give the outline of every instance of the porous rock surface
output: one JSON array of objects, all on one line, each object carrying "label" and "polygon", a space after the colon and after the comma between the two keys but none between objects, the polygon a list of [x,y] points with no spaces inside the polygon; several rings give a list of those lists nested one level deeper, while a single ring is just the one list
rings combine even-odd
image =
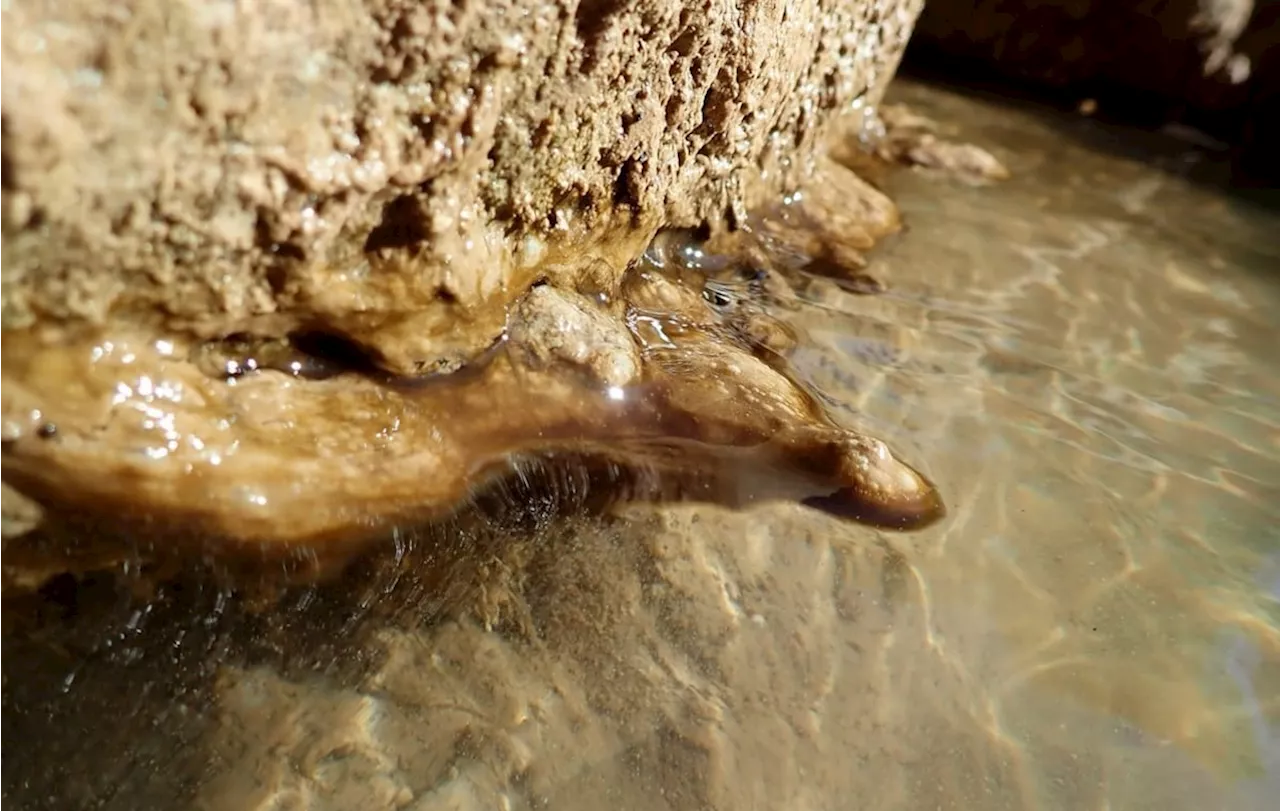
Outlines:
[{"label": "porous rock surface", "polygon": [[53,324],[122,326],[209,338],[242,331],[274,335],[305,327],[338,333],[364,345],[385,368],[405,373],[452,369],[470,359],[502,331],[507,305],[540,278],[568,287],[585,266],[605,258],[618,274],[660,224],[683,226],[732,221],[756,189],[775,189],[795,181],[832,113],[872,105],[892,73],[922,2],[918,0],[636,0],[349,0],[175,3],[164,0],[48,3],[14,0],[3,11],[3,324],[6,331]]}]

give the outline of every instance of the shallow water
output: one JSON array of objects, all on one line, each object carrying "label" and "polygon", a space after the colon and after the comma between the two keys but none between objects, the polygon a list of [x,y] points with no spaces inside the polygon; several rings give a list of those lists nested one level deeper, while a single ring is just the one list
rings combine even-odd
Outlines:
[{"label": "shallow water", "polygon": [[900,83],[894,95],[1000,157],[1014,177],[988,188],[905,170],[887,180],[908,229],[875,254],[867,271],[889,287],[882,295],[854,295],[815,280],[788,319],[802,334],[794,368],[846,424],[882,437],[936,480],[951,510],[945,522],[915,535],[882,534],[785,503],[739,512],[704,506],[630,509],[626,522],[539,522],[518,542],[438,539],[429,559],[448,557],[468,612],[407,600],[416,622],[367,621],[385,581],[338,607],[303,594],[272,618],[236,614],[223,595],[171,588],[147,608],[92,622],[93,605],[117,602],[112,588],[59,603],[77,631],[6,641],[4,795],[18,807],[270,809],[516,808],[1261,809],[1280,786],[1280,354],[1280,217],[1187,178],[1211,159],[1180,144]]},{"label": "shallow water", "polygon": [[[871,269],[893,285],[881,299],[843,299],[826,339],[837,352],[849,333],[886,334],[903,350],[901,359],[855,402],[885,436],[917,447],[954,507],[951,521],[940,530],[912,539],[908,558],[919,585],[924,637],[909,668],[948,674],[949,683],[902,689],[903,702],[948,702],[951,724],[967,725],[1001,767],[970,772],[938,800],[966,807],[1258,808],[1280,785],[1280,356],[1280,218],[1195,185],[1184,176],[1198,156],[1157,137],[1127,147],[1128,158],[1095,148],[1123,138],[1086,122],[1050,120],[904,84],[897,97],[997,153],[1015,176],[998,187],[972,189],[903,172],[890,182],[911,229]],[[989,781],[1006,769],[1018,778],[1018,793]],[[815,359],[814,378],[831,377],[830,366]]]}]

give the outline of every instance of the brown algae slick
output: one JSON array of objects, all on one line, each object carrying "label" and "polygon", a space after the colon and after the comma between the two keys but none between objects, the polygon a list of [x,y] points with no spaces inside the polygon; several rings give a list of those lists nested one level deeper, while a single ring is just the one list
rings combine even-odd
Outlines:
[{"label": "brown algae slick", "polygon": [[[449,519],[485,491],[532,470],[572,467],[587,488],[605,488],[576,501],[702,501],[738,508],[773,500],[792,500],[863,525],[898,530],[925,528],[945,514],[935,485],[880,441],[836,424],[788,370],[786,355],[799,336],[760,302],[793,299],[784,271],[774,272],[766,254],[744,248],[704,264],[652,261],[654,250],[628,268],[616,290],[572,290],[536,283],[511,308],[503,337],[483,356],[454,372],[411,378],[381,371],[355,348],[337,351],[310,335],[296,342],[236,336],[215,346],[86,333],[77,341],[44,342],[38,332],[10,333],[4,343],[4,482],[45,508],[45,531],[56,531],[62,516],[108,528],[162,556],[189,550],[253,550],[270,558],[306,554],[339,563],[391,530]],[[658,243],[682,255],[707,254],[685,235],[662,235]]]},{"label": "brown algae slick", "polygon": [[152,557],[251,553],[270,559],[311,559],[314,570],[339,565],[387,533],[450,519],[516,476],[580,482],[565,508],[621,501],[702,501],[733,508],[786,499],[868,526],[907,531],[929,526],[947,512],[935,486],[882,442],[837,423],[791,371],[786,357],[805,339],[784,317],[821,256],[824,276],[857,275],[856,261],[837,263],[830,230],[813,229],[824,211],[803,210],[798,193],[762,226],[708,242],[689,232],[665,232],[627,269],[585,276],[573,287],[539,281],[513,302],[498,342],[457,370],[407,376],[380,366],[378,355],[342,336],[308,331],[279,336],[238,333],[214,340],[73,329],[7,331],[0,360],[0,478],[42,509],[41,537],[41,550],[111,537]]}]

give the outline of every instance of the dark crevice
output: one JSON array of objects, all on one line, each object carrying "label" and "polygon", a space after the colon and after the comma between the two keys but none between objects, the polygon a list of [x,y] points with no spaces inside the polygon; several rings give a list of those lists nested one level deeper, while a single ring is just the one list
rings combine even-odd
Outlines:
[{"label": "dark crevice", "polygon": [[622,165],[613,185],[612,201],[615,207],[627,207],[637,211],[640,206],[640,199],[638,177],[643,175],[637,162],[633,160],[628,160]]},{"label": "dark crevice", "polygon": [[681,56],[686,56],[693,52],[697,39],[696,32],[692,29],[685,29],[671,44],[667,49]]},{"label": "dark crevice", "polygon": [[[272,226],[268,220],[267,216],[260,210],[254,225],[254,244],[257,249],[278,259],[289,261],[300,261],[306,258],[306,253],[304,248],[293,242],[277,240],[273,234]],[[271,277],[277,274],[282,277],[284,269],[273,268],[269,273],[268,280],[274,292],[279,293],[283,286],[282,280],[277,287],[277,279]]]},{"label": "dark crevice", "polygon": [[435,123],[431,117],[418,113],[409,115],[409,122],[420,135],[424,143],[429,143],[435,139]]},{"label": "dark crevice", "polygon": [[273,243],[270,247],[270,252],[274,255],[283,259],[298,261],[305,259],[306,255],[305,250],[300,246],[292,242]]},{"label": "dark crevice", "polygon": [[[9,192],[18,190],[18,178],[11,156],[7,154],[3,154],[0,158],[0,186],[5,191]],[[0,136],[6,139],[10,137],[7,132],[2,132]]]},{"label": "dark crevice", "polygon": [[414,247],[425,241],[428,235],[425,224],[426,215],[418,198],[413,195],[402,195],[389,203],[384,210],[380,223],[372,229],[364,244],[364,252],[369,253],[385,249],[398,249]]},{"label": "dark crevice", "polygon": [[274,265],[267,270],[266,278],[273,295],[278,297],[282,295],[286,292],[288,283],[289,275],[286,269],[279,265]]},{"label": "dark crevice", "polygon": [[585,45],[589,45],[599,38],[607,28],[612,16],[623,8],[623,4],[613,0],[582,0],[577,7],[574,18],[575,27],[579,38]]},{"label": "dark crevice", "polygon": [[587,73],[591,72],[599,60],[601,41],[614,15],[625,6],[615,0],[582,0],[577,7],[574,17],[575,29],[583,47],[582,72]]},{"label": "dark crevice", "polygon": [[293,348],[313,362],[312,366],[318,373],[309,377],[328,377],[347,371],[364,375],[379,376],[383,374],[371,352],[348,337],[322,330],[306,330],[289,334],[289,340]]}]

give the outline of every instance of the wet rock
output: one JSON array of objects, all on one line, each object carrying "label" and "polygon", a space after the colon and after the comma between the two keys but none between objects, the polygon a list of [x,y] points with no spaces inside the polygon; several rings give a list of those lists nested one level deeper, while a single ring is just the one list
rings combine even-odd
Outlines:
[{"label": "wet rock", "polygon": [[[749,206],[809,181],[836,117],[879,98],[903,49],[919,0],[845,0],[833,3],[577,3],[560,0],[500,0],[458,3],[357,0],[208,9],[144,0],[123,13],[79,0],[61,5],[14,2],[3,11],[3,351],[4,481],[57,516],[46,531],[70,539],[132,538],[143,556],[252,552],[299,569],[319,569],[395,527],[441,521],[524,464],[624,471],[642,494],[738,503],[748,496],[791,498],[840,474],[797,469],[804,431],[751,459],[745,448],[790,428],[830,428],[790,380],[754,357],[744,340],[785,345],[785,332],[736,326],[708,308],[695,277],[674,279],[680,301],[648,304],[621,295],[622,277],[661,226],[721,234],[746,223]],[[846,171],[820,186],[825,245],[870,243],[897,221],[892,204]],[[788,469],[782,489],[733,479],[742,465]],[[46,550],[80,561],[74,542],[21,549],[30,561]],[[752,404],[720,414],[708,387]],[[671,452],[702,443],[701,455]]]},{"label": "wet rock", "polygon": [[[190,360],[193,349],[176,336],[158,341],[87,333],[75,344],[41,342],[39,333],[16,333],[4,341],[5,481],[59,517],[47,531],[69,539],[128,537],[123,549],[178,560],[194,554],[230,559],[249,553],[314,577],[339,569],[368,544],[399,528],[445,522],[512,477],[549,476],[574,505],[622,500],[693,500],[741,508],[769,500],[796,500],[853,520],[900,530],[925,526],[945,512],[933,485],[873,440],[834,424],[814,397],[795,381],[785,361],[798,336],[753,298],[794,296],[784,278],[790,270],[755,268],[750,279],[732,285],[732,307],[711,303],[706,295],[713,278],[687,269],[674,271],[641,260],[625,275],[613,299],[592,298],[546,284],[535,286],[512,309],[506,341],[452,375],[398,376],[357,364],[324,366],[325,374],[298,374],[289,348],[252,342],[228,347],[243,373],[228,374],[225,356],[210,369]],[[79,555],[75,541],[27,550],[17,559],[38,561],[42,551],[99,564],[111,554]],[[760,248],[753,233],[742,233],[743,250],[716,258],[729,275]],[[55,437],[42,435],[47,423],[59,426]]]},{"label": "wet rock", "polygon": [[776,355],[785,355],[797,346],[799,339],[794,329],[780,320],[761,312],[747,312],[735,320],[734,326],[750,346],[759,348]]},{"label": "wet rock", "polygon": [[245,335],[234,335],[226,339],[202,343],[191,352],[191,360],[196,367],[211,377],[232,378],[265,370],[272,370],[298,377],[320,379],[330,377],[352,366],[366,367],[369,361],[354,348],[347,346],[329,351],[308,352],[302,347],[308,345],[318,348],[325,340],[320,336],[301,336],[296,340]]},{"label": "wet rock", "polygon": [[976,184],[1007,179],[1010,173],[1000,161],[984,149],[976,145],[949,140],[940,136],[938,124],[901,105],[885,105],[881,112],[886,134],[875,146],[875,152],[883,160],[933,171]]},{"label": "wet rock", "polygon": [[503,331],[506,309],[539,275],[570,289],[602,251],[619,270],[642,249],[657,225],[719,224],[757,195],[795,184],[831,118],[858,97],[877,98],[893,72],[920,4],[917,0],[852,0],[819,4],[715,2],[697,7],[668,0],[635,3],[508,0],[457,3],[396,0],[330,0],[314,8],[288,3],[209,9],[145,0],[118,14],[86,0],[56,5],[17,1],[4,7],[3,323],[6,330],[53,322],[120,325],[208,339],[243,332],[279,337],[301,328],[336,333],[365,347],[394,374],[415,374],[456,366],[482,353]]},{"label": "wet rock", "polygon": [[39,525],[43,512],[37,504],[7,485],[2,485],[0,489],[0,496],[2,507],[2,521],[0,535],[5,541],[23,535]]},{"label": "wet rock", "polygon": [[640,373],[639,353],[624,323],[584,296],[545,285],[534,287],[517,305],[507,334],[515,349],[520,352],[538,369],[566,363],[587,371],[594,380],[606,386],[621,387],[633,382]]}]

